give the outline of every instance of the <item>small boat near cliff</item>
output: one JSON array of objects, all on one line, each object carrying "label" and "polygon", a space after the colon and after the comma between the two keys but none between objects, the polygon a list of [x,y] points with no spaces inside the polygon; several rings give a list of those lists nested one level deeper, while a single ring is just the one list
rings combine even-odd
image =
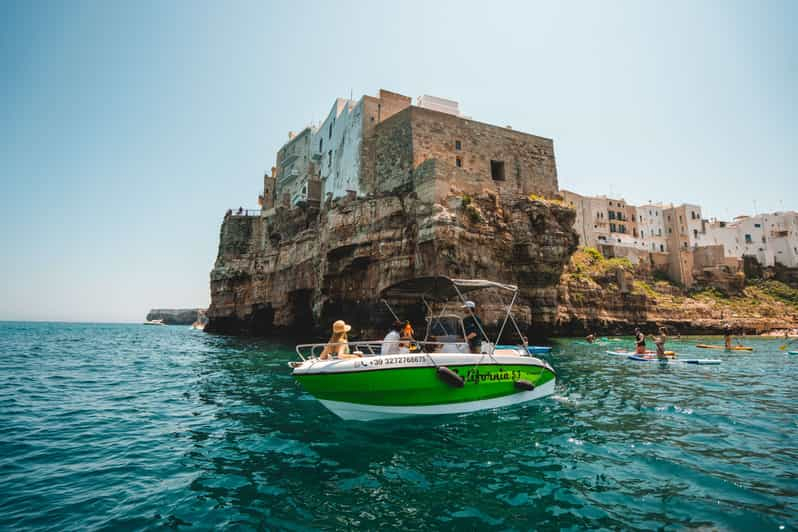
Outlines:
[{"label": "small boat near cliff", "polygon": [[164,319],[155,319],[153,320],[147,320],[142,324],[146,325],[161,326],[166,326],[166,325],[163,320]]},{"label": "small boat near cliff", "polygon": [[[379,355],[383,342],[348,342],[351,352],[361,356],[342,359],[337,358],[321,359],[318,355],[327,344],[302,344],[295,348],[301,360],[290,363],[296,380],[328,409],[343,419],[365,421],[409,416],[463,413],[514,405],[551,395],[556,383],[556,372],[547,362],[531,356],[511,312],[518,290],[516,286],[481,280],[465,280],[442,277],[424,277],[401,282],[384,290],[382,297],[392,299],[421,299],[428,310],[427,324],[424,341],[405,341],[406,347],[398,355]],[[446,312],[447,303],[458,297],[465,306],[464,294],[480,289],[493,289],[511,294],[512,298],[496,338],[501,338],[506,326],[511,322],[522,341],[520,345],[496,347],[496,342],[482,342],[482,353],[470,353],[462,319],[457,315]],[[433,313],[430,303],[441,305],[441,311]],[[479,325],[484,338],[488,337]]]}]

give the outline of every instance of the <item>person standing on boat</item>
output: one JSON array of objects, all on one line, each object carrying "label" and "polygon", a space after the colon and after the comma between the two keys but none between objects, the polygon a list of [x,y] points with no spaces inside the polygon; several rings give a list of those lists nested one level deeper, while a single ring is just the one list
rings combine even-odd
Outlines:
[{"label": "person standing on boat", "polygon": [[646,339],[645,335],[641,332],[639,328],[635,328],[634,333],[636,344],[636,354],[646,354]]},{"label": "person standing on boat", "polygon": [[469,309],[469,313],[463,320],[463,324],[465,331],[466,337],[471,353],[481,353],[481,343],[486,340],[483,333],[484,328],[481,321],[476,313],[476,306],[474,302],[469,300],[465,302],[462,308]]},{"label": "person standing on boat", "polygon": [[403,329],[403,325],[401,321],[396,320],[392,324],[389,332],[385,337],[381,346],[381,355],[394,355],[399,353],[400,340],[401,338],[400,333]]}]

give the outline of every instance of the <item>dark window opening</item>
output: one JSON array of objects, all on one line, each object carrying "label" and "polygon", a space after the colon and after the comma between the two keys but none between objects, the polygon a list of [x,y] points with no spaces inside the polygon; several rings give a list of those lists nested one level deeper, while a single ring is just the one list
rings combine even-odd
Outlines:
[{"label": "dark window opening", "polygon": [[323,139],[319,139],[319,152],[322,153],[323,153]]},{"label": "dark window opening", "polygon": [[455,143],[455,149],[457,150],[461,150],[461,142],[460,140],[456,140]]},{"label": "dark window opening", "polygon": [[505,180],[505,168],[504,161],[491,160],[490,164],[491,168],[491,175],[494,180],[501,181]]},{"label": "dark window opening", "polygon": [[456,166],[458,167],[462,167],[462,159],[460,157],[456,157]]},{"label": "dark window opening", "polygon": [[328,137],[331,138],[332,135],[333,123],[332,121],[329,125],[328,133]]},{"label": "dark window opening", "polygon": [[332,151],[331,149],[328,153],[328,168],[330,168],[332,163]]}]

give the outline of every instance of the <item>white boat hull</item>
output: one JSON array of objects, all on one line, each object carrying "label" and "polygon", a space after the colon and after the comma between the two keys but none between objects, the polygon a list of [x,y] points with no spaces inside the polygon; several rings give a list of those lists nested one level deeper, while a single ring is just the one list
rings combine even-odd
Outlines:
[{"label": "white boat hull", "polygon": [[459,414],[488,409],[499,408],[515,405],[541,398],[553,394],[556,382],[555,380],[551,380],[531,391],[525,391],[506,396],[484,400],[436,405],[418,406],[386,406],[359,404],[326,400],[319,400],[323,405],[336,415],[345,420],[370,421],[415,416],[454,414]]}]

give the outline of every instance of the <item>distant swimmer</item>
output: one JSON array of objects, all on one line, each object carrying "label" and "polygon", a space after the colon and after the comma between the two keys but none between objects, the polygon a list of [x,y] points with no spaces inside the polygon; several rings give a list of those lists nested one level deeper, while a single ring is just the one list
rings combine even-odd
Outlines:
[{"label": "distant swimmer", "polygon": [[587,335],[586,340],[587,342],[592,344],[593,343],[595,342],[595,337],[592,333]]}]

